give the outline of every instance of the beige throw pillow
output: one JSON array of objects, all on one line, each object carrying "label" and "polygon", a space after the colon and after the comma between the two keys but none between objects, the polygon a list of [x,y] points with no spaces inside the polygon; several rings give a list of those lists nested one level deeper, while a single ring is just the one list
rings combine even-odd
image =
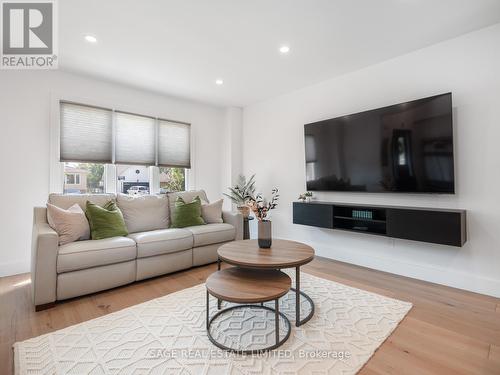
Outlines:
[{"label": "beige throw pillow", "polygon": [[88,221],[82,208],[76,203],[66,210],[53,205],[47,202],[47,217],[49,225],[59,234],[59,245],[62,245],[79,240],[88,240],[90,237],[90,229]]},{"label": "beige throw pillow", "polygon": [[222,215],[222,211],[223,199],[218,200],[212,203],[207,203],[203,202],[201,207],[202,215],[203,220],[208,224],[215,223],[223,223]]},{"label": "beige throw pillow", "polygon": [[129,233],[133,233],[149,231],[161,229],[165,229],[169,227],[169,203],[166,195],[151,195],[133,196],[122,194],[118,194],[117,199],[117,204],[123,215]]}]

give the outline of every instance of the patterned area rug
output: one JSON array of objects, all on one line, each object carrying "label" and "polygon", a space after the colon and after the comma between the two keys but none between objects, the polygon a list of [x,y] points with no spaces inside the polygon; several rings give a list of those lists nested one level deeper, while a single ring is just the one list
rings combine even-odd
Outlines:
[{"label": "patterned area rug", "polygon": [[[301,278],[302,288],[315,302],[315,314],[309,322],[299,327],[295,327],[294,293],[281,298],[280,308],[288,317],[292,325],[290,338],[279,349],[260,355],[236,355],[221,350],[211,344],[206,334],[206,292],[203,284],[137,305],[73,326],[15,344],[15,374],[128,374],[132,375],[159,374],[235,374],[239,375],[262,374],[356,374],[412,308],[412,304],[389,298],[302,273]],[[257,308],[243,311],[235,309],[217,318],[212,325],[212,334],[219,341],[234,347],[257,347],[274,343],[274,314]],[[216,311],[216,300],[211,297],[211,317]],[[304,300],[302,314],[307,314],[308,303]]]}]

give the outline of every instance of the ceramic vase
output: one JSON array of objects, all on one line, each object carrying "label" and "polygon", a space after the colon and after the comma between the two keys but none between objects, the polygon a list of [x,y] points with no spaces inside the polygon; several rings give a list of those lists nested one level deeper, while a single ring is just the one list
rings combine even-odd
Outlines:
[{"label": "ceramic vase", "polygon": [[272,234],[271,221],[267,220],[260,220],[258,223],[258,244],[260,248],[270,248],[272,244]]}]

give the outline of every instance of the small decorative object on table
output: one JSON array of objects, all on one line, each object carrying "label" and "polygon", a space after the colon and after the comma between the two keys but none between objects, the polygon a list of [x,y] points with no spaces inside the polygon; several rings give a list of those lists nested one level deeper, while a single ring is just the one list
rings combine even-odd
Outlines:
[{"label": "small decorative object on table", "polygon": [[250,198],[249,203],[250,207],[254,213],[255,217],[259,220],[258,225],[258,243],[260,248],[270,248],[272,243],[272,239],[271,222],[269,219],[270,214],[270,210],[276,208],[279,198],[278,189],[274,188],[272,191],[271,201],[267,201],[260,193],[255,196],[255,198]]},{"label": "small decorative object on table", "polygon": [[307,200],[308,204],[310,202],[313,195],[313,193],[311,192],[306,192],[304,193],[299,195],[298,200],[303,201],[301,202],[306,202]]},{"label": "small decorative object on table", "polygon": [[236,185],[228,188],[230,194],[223,194],[226,196],[235,204],[237,205],[237,209],[242,213],[244,218],[248,218],[250,213],[250,209],[247,203],[252,199],[254,199],[255,187],[255,174],[247,180],[245,176],[239,175]]}]

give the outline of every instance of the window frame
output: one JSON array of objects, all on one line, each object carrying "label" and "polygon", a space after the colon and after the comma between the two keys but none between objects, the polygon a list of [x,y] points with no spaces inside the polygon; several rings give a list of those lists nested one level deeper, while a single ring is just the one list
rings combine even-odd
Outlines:
[{"label": "window frame", "polygon": [[[194,135],[196,130],[192,123],[188,121],[170,120],[168,116],[161,114],[154,116],[143,113],[148,111],[123,108],[119,104],[111,102],[108,100],[99,100],[97,103],[95,99],[78,97],[51,92],[50,97],[51,106],[49,122],[50,124],[50,157],[49,180],[49,192],[54,193],[63,193],[65,183],[64,162],[60,162],[60,122],[61,118],[60,107],[60,101],[65,102],[109,109],[113,112],[112,119],[112,127],[113,137],[112,150],[113,158],[112,162],[114,163],[115,134],[116,129],[115,116],[115,112],[123,112],[135,115],[155,118],[156,134],[158,131],[158,124],[160,120],[186,124],[190,126],[190,152],[191,168],[185,168],[185,191],[195,189],[195,152]],[[117,173],[115,164],[104,164],[104,191],[107,193],[117,193]],[[158,194],[160,191],[159,170],[160,166],[148,166],[149,170],[149,176],[150,194]],[[156,160],[158,154],[156,151]]]}]

